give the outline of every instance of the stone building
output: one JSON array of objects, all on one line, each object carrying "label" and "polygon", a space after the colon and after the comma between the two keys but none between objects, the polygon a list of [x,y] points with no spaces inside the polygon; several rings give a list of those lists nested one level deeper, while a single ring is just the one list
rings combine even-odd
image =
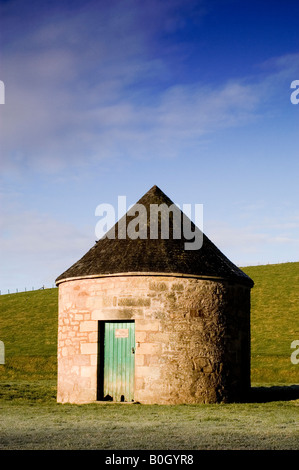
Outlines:
[{"label": "stone building", "polygon": [[[115,238],[107,236],[101,239],[77,262],[56,279],[59,290],[58,368],[57,402],[85,403],[110,399],[116,401],[133,401],[148,404],[210,403],[240,401],[245,397],[250,387],[250,292],[254,282],[223,255],[215,245],[204,235],[202,247],[197,250],[185,250],[185,237],[173,238],[176,221],[171,210],[169,214],[170,228],[169,240],[162,238],[160,233],[157,239],[120,237],[120,225],[125,219],[126,227],[134,218],[131,214],[115,224]],[[174,203],[159,189],[155,186],[137,202],[146,208],[148,214],[152,205],[166,204],[168,208]],[[145,223],[148,234],[150,219],[148,215]]]}]

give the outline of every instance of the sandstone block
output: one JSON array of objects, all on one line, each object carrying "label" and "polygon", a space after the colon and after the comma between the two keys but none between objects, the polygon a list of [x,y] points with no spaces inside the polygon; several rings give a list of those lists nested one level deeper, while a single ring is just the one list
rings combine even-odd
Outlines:
[{"label": "sandstone block", "polygon": [[150,306],[151,300],[150,298],[135,297],[132,296],[128,297],[118,298],[118,305],[121,306],[135,306],[139,307],[144,306]]},{"label": "sandstone block", "polygon": [[136,320],[136,330],[141,331],[149,331],[147,330],[154,331],[158,331],[160,326],[160,321],[158,320],[145,319],[147,320],[138,319],[140,320]]},{"label": "sandstone block", "polygon": [[149,331],[147,336],[147,340],[150,342],[154,342],[167,343],[169,342],[169,339],[170,333],[164,333],[157,331],[159,332],[154,331],[156,332]]},{"label": "sandstone block", "polygon": [[147,332],[143,331],[135,331],[135,338],[136,342],[145,342],[146,336],[147,336]]},{"label": "sandstone block", "polygon": [[142,354],[136,354],[135,357],[135,364],[136,366],[140,366],[144,365],[144,355]]},{"label": "sandstone block", "polygon": [[86,354],[78,354],[73,358],[74,364],[81,366],[84,365],[91,365],[91,359],[92,355]]},{"label": "sandstone block", "polygon": [[167,291],[168,289],[168,287],[166,283],[165,282],[155,281],[150,281],[149,285],[149,289],[156,291],[160,291],[159,292],[163,291]]},{"label": "sandstone block", "polygon": [[94,367],[90,366],[81,366],[81,376],[84,377],[91,377],[96,374],[94,373],[96,372]]},{"label": "sandstone block", "polygon": [[96,332],[92,332],[88,334],[88,342],[93,343],[98,341],[98,333]]},{"label": "sandstone block", "polygon": [[146,379],[158,379],[160,376],[160,372],[161,374],[160,368],[156,366],[139,366],[137,367],[136,368],[136,377],[142,377]]},{"label": "sandstone block", "polygon": [[140,345],[138,349],[138,354],[157,354],[161,353],[162,349],[161,344],[157,343],[140,343]]},{"label": "sandstone block", "polygon": [[82,354],[97,354],[97,343],[81,343],[80,347],[81,353]]},{"label": "sandstone block", "polygon": [[87,321],[82,321],[80,324],[80,331],[83,332],[97,331],[97,327],[98,325],[97,321],[91,320]]},{"label": "sandstone block", "polygon": [[94,320],[128,320],[132,319],[133,312],[132,309],[107,308],[103,308],[101,309],[96,309],[92,310],[91,315],[91,319]]},{"label": "sandstone block", "polygon": [[90,365],[93,366],[97,366],[98,362],[98,356],[96,354],[92,354],[91,356],[90,354]]}]

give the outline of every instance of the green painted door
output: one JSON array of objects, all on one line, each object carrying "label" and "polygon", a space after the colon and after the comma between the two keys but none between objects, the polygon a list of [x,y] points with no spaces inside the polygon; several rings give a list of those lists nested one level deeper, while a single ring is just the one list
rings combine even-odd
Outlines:
[{"label": "green painted door", "polygon": [[109,397],[115,401],[134,401],[134,386],[135,364],[135,322],[105,322],[104,339],[104,399]]}]

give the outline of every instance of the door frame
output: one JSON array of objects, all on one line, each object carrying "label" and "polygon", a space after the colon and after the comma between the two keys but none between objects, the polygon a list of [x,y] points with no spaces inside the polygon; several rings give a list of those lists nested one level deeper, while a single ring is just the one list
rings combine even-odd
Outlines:
[{"label": "door frame", "polygon": [[[97,359],[97,388],[96,392],[97,396],[97,401],[107,401],[104,396],[104,357],[105,335],[105,323],[134,323],[135,325],[135,320],[130,319],[128,320],[124,319],[114,320],[105,319],[107,320],[98,320],[98,335],[97,342],[98,346]],[[134,376],[135,374],[135,360],[134,362]]]}]

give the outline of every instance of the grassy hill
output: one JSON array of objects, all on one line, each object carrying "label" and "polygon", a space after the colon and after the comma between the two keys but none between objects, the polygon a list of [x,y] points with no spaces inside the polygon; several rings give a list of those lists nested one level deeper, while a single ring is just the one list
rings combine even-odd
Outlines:
[{"label": "grassy hill", "polygon": [[[291,341],[299,339],[299,262],[274,265],[247,267],[242,269],[256,282],[252,292],[251,328],[252,344],[252,384],[299,384],[299,365],[292,364],[290,358],[292,352]],[[56,378],[56,370],[58,294],[58,288],[4,295],[0,296],[0,339],[5,342],[6,354],[6,366],[0,366],[0,377],[4,380],[24,379],[28,380]]]},{"label": "grassy hill", "polygon": [[293,351],[291,344],[293,340],[299,340],[299,262],[270,265],[247,267],[243,269],[255,282],[251,298],[251,342],[252,364],[251,371],[252,381],[256,383],[291,384],[299,384],[299,365],[292,364],[290,358]]},{"label": "grassy hill", "polygon": [[58,313],[58,288],[4,295],[0,296],[0,339],[4,342],[5,346],[6,366],[0,366],[0,377],[10,379],[34,379],[43,378],[52,379],[56,377],[56,370],[57,362],[56,358],[57,348]]}]

